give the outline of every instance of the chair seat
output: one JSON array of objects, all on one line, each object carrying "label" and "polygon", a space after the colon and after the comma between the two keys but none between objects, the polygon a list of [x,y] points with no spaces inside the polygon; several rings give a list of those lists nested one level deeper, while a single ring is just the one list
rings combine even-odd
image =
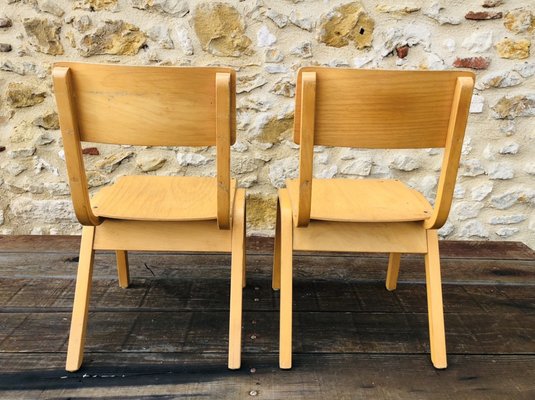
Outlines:
[{"label": "chair seat", "polygon": [[[115,219],[155,221],[188,221],[217,219],[217,178],[209,177],[140,176],[127,176],[119,179],[116,183],[101,190],[91,199],[92,210],[96,216]],[[236,189],[236,181],[231,179],[231,189],[230,210],[232,206]]]},{"label": "chair seat", "polygon": [[[417,191],[410,188],[398,180],[361,180],[339,179],[314,179],[312,185],[312,195],[310,220],[316,220],[350,222],[401,222],[425,220],[432,215],[432,207],[423,195]],[[293,213],[297,217],[298,194],[299,182],[296,178],[286,182],[290,197]]]}]

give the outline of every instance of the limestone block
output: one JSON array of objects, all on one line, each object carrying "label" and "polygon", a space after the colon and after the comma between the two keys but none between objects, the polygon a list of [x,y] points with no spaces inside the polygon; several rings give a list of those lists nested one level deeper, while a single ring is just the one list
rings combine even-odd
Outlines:
[{"label": "limestone block", "polygon": [[58,23],[47,19],[37,18],[25,18],[23,21],[23,25],[30,44],[31,44],[36,51],[51,55],[60,55],[64,54],[64,49],[61,43],[59,35],[62,26]]},{"label": "limestone block", "polygon": [[517,117],[531,117],[535,116],[535,94],[527,94],[529,95],[505,96],[501,97],[491,108],[493,117],[497,119],[513,119]]},{"label": "limestone block", "polygon": [[146,35],[138,27],[126,22],[119,20],[107,20],[98,27],[94,33],[88,34],[83,37],[80,42],[79,47],[80,54],[85,57],[107,54],[110,55],[134,55],[138,53],[140,48],[146,43]]},{"label": "limestone block", "polygon": [[523,59],[528,58],[530,54],[530,50],[531,42],[526,39],[521,39],[516,41],[511,39],[506,38],[498,42],[497,42],[495,46],[498,54],[501,58],[510,59]]},{"label": "limestone block", "polygon": [[203,49],[204,50],[216,56],[239,57],[244,54],[251,54],[251,41],[245,34],[245,25],[241,16],[235,8],[227,4],[218,2],[213,3],[204,2],[197,5],[193,20],[194,29]]},{"label": "limestone block", "polygon": [[82,9],[92,11],[110,10],[114,10],[117,6],[118,0],[80,0],[75,2],[74,7],[76,9]]},{"label": "limestone block", "polygon": [[30,107],[41,103],[45,100],[46,96],[46,92],[38,90],[36,87],[31,86],[24,83],[16,82],[12,82],[8,84],[6,92],[6,97],[8,102],[12,107],[17,108]]},{"label": "limestone block", "polygon": [[340,6],[332,10],[321,18],[319,28],[319,41],[333,47],[340,47],[347,46],[350,42],[354,43],[357,49],[362,49],[371,46],[373,37],[374,21],[364,9],[360,2],[352,2]]}]

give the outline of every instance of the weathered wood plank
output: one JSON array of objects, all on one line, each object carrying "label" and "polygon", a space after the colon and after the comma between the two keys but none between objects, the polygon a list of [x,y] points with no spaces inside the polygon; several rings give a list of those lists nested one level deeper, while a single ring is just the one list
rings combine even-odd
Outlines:
[{"label": "weathered wood plank", "polygon": [[63,359],[61,354],[49,354],[45,357],[33,354],[0,354],[0,389],[5,397],[18,399],[53,398],[159,399],[191,398],[202,399],[226,399],[249,398],[253,390],[259,398],[309,400],[330,398],[343,400],[359,398],[393,400],[481,400],[507,399],[530,400],[535,397],[535,369],[532,356],[500,356],[450,355],[448,370],[437,371],[431,367],[427,355],[413,355],[321,354],[296,356],[292,371],[278,370],[276,355],[243,354],[244,367],[239,371],[227,371],[225,356],[220,354],[187,355],[183,354],[153,354],[143,357],[133,353],[113,354],[90,354],[81,372],[68,374],[63,371]]},{"label": "weathered wood plank", "polygon": [[[199,256],[198,254],[138,253],[133,252],[129,255],[130,269],[132,278],[171,278],[218,279],[230,276],[230,256],[213,254]],[[535,260],[451,259],[442,259],[442,274],[444,283],[466,282],[484,284],[489,283],[496,284],[501,283],[526,285],[535,283]],[[294,259],[294,277],[327,280],[334,279],[383,281],[386,275],[387,257],[361,257],[296,255]],[[71,278],[75,276],[78,258],[76,254],[60,253],[0,253],[0,276],[13,278],[46,277],[53,279]],[[399,282],[425,282],[423,257],[402,257]],[[247,259],[247,269],[251,279],[271,277],[272,255],[249,255]],[[115,254],[98,252],[95,258],[94,279],[115,279],[116,274]]]},{"label": "weathered wood plank", "polygon": [[[442,258],[477,258],[519,260],[535,260],[535,250],[520,242],[508,241],[464,241],[446,240],[439,243]],[[0,235],[0,252],[35,252],[39,253],[48,252],[78,252],[80,243],[80,236],[76,235]],[[247,250],[252,253],[273,253],[273,237],[247,237]],[[364,257],[385,257],[383,254],[368,254]],[[349,253],[331,253],[339,255],[349,255]]]}]

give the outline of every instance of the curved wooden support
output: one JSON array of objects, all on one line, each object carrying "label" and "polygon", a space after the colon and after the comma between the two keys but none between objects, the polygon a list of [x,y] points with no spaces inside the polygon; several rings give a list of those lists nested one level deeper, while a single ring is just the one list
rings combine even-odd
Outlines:
[{"label": "curved wooden support", "polygon": [[216,137],[217,159],[217,218],[219,229],[230,229],[230,152],[231,130],[231,96],[230,92],[231,82],[231,77],[230,73],[216,73]]},{"label": "curved wooden support", "polygon": [[400,263],[400,253],[390,253],[388,266],[386,280],[386,286],[387,290],[392,291],[396,289],[398,279]]}]

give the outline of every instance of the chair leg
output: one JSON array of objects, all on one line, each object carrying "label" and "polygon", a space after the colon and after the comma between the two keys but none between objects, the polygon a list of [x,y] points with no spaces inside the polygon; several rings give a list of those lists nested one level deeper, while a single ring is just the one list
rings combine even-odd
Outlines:
[{"label": "chair leg", "polygon": [[116,251],[117,268],[119,283],[120,288],[128,288],[130,283],[129,270],[128,258],[127,251],[119,250]]},{"label": "chair leg", "polygon": [[429,329],[431,357],[432,362],[435,368],[439,369],[443,369],[447,368],[447,361],[445,335],[441,279],[440,264],[438,241],[438,235],[436,230],[427,230],[428,253],[425,256],[426,280],[428,307]]},{"label": "chair leg", "polygon": [[229,342],[228,369],[239,369],[241,365],[241,345],[242,323],[242,297],[245,262],[245,194],[243,190],[238,190],[235,197],[235,204],[232,223],[232,244],[231,267],[230,309],[229,328]]},{"label": "chair leg", "polygon": [[278,200],[277,202],[276,228],[275,234],[274,257],[273,263],[272,278],[272,290],[279,290],[280,288],[281,259],[281,219],[280,204]]},{"label": "chair leg", "polygon": [[388,266],[386,280],[386,286],[387,290],[392,291],[396,289],[398,279],[400,263],[400,253],[390,253]]},{"label": "chair leg", "polygon": [[[292,212],[289,203],[289,199],[286,199],[285,204],[281,204],[281,209],[280,260],[280,332],[279,365],[281,369],[290,369],[292,365],[292,284],[293,232]],[[281,191],[280,196],[288,196],[286,192]]]},{"label": "chair leg", "polygon": [[83,228],[75,292],[70,332],[67,353],[66,370],[72,372],[77,371],[82,365],[88,316],[88,311],[90,295],[92,283],[92,275],[94,256],[93,246],[95,230],[95,226],[84,226]]}]

